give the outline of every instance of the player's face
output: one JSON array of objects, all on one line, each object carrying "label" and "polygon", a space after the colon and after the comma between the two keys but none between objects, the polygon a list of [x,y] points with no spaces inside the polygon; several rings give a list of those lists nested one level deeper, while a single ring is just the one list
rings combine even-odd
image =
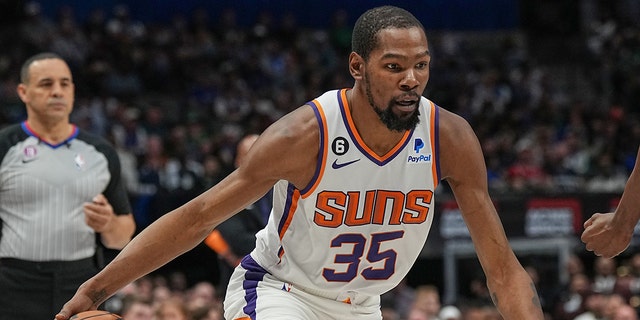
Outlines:
[{"label": "player's face", "polygon": [[56,120],[66,119],[72,111],[74,100],[74,86],[70,70],[65,62],[59,59],[45,59],[33,62],[29,69],[29,79],[28,83],[18,85],[18,92],[20,97],[27,107],[28,113],[41,119]]},{"label": "player's face", "polygon": [[414,129],[419,121],[419,112],[418,107],[421,96],[426,87],[429,77],[429,70],[430,56],[426,36],[420,28],[398,29],[383,29],[379,34],[379,46],[371,52],[363,77],[366,93],[370,104],[378,115],[380,119],[390,130],[401,131]]}]

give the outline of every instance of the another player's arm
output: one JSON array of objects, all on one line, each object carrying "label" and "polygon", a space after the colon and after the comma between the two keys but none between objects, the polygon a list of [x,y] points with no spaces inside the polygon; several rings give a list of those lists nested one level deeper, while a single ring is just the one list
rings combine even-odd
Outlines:
[{"label": "another player's arm", "polygon": [[509,244],[502,225],[488,192],[487,177],[484,159],[480,145],[472,129],[463,118],[440,108],[440,162],[442,176],[450,185],[471,235],[480,262],[487,277],[487,284],[496,307],[506,319],[544,319],[536,290],[529,276],[519,262]]},{"label": "another player's arm", "polygon": [[613,257],[624,251],[629,245],[636,225],[640,219],[640,148],[638,152],[635,166],[627,182],[618,206],[614,212],[604,213],[596,213],[584,223],[585,230],[583,232],[581,239],[585,244],[586,249],[592,251],[597,255],[609,258]]},{"label": "another player's arm", "polygon": [[62,320],[78,312],[95,308],[125,285],[158,268],[197,245],[220,223],[261,197],[280,179],[288,180],[299,186],[305,186],[313,175],[319,142],[318,126],[310,107],[302,107],[279,120],[266,130],[251,148],[243,165],[213,187],[182,206],[164,215],[146,228],[129,243],[112,262],[107,265],[101,272],[81,285],[76,294],[63,308],[56,318]]}]

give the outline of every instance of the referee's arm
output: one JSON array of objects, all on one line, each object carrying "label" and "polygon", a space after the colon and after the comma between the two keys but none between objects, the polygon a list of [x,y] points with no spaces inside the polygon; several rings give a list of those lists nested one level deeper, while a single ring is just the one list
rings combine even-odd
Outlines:
[{"label": "referee's arm", "polygon": [[112,222],[113,227],[109,229],[111,230],[101,232],[101,241],[107,249],[122,249],[131,239],[133,235],[135,230],[135,225],[132,213],[126,215],[114,215]]},{"label": "referee's arm", "polygon": [[92,202],[85,203],[84,208],[85,218],[88,225],[100,234],[102,244],[109,249],[114,249],[118,250],[123,248],[131,239],[135,231],[135,222],[131,213],[119,215],[115,214],[112,206],[103,195],[99,195],[94,198]]}]

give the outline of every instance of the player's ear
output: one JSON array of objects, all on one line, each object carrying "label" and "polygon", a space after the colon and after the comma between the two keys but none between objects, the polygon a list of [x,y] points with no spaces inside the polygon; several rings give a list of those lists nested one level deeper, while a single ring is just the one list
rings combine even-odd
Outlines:
[{"label": "player's ear", "polygon": [[353,52],[352,52],[349,57],[349,70],[351,74],[355,80],[360,80],[362,77],[362,69],[364,66],[364,60],[357,53]]}]

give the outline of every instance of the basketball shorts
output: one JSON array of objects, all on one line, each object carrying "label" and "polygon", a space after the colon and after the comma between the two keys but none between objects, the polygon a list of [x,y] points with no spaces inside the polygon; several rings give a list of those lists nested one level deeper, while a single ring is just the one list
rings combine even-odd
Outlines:
[{"label": "basketball shorts", "polygon": [[380,297],[376,296],[333,294],[327,292],[308,289],[275,278],[254,261],[248,254],[237,267],[231,277],[224,302],[224,315],[227,320],[347,320],[381,320]]}]

